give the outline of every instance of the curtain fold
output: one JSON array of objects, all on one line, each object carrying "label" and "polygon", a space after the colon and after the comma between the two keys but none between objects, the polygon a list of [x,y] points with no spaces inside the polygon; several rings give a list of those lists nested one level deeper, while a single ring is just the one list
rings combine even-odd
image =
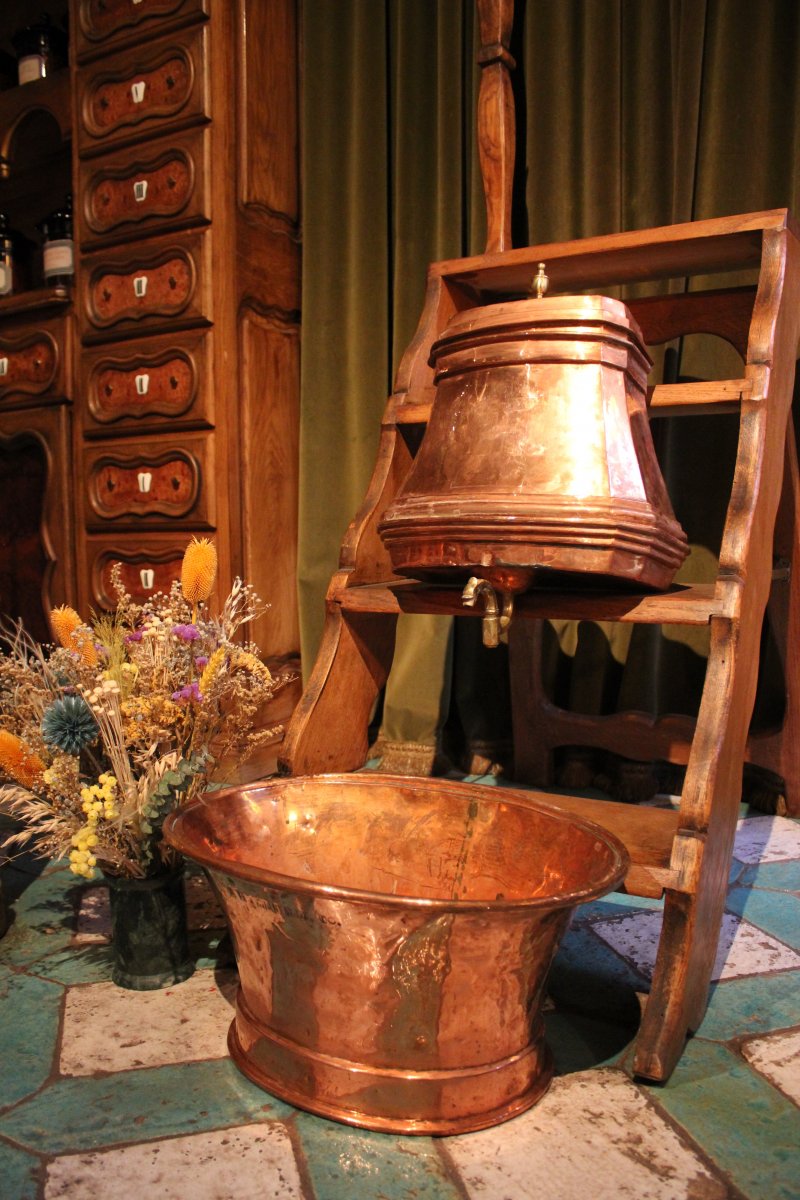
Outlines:
[{"label": "curtain fold", "polygon": [[[485,220],[475,144],[476,26],[472,0],[304,0],[304,227],[300,563],[298,580],[305,672],[312,665],[322,623],[323,598],[345,527],[359,505],[373,466],[380,417],[396,366],[421,311],[427,262],[482,250]],[[774,207],[796,207],[800,129],[800,5],[785,0],[517,0],[513,48],[517,59],[518,141],[513,228],[532,242],[560,240]],[[478,622],[458,622],[455,656],[448,621],[420,619],[403,623],[383,710],[383,743],[436,747],[444,728],[490,758],[507,743],[509,703],[503,656],[486,652],[476,639]],[[559,698],[592,713],[624,703],[657,711],[690,710],[703,680],[703,643],[676,630],[620,632],[619,627],[579,628],[553,625],[548,659]],[[735,447],[735,426],[704,426],[689,419],[656,430],[660,458],[693,548],[683,577],[705,579],[714,571],[723,487],[697,499],[696,479],[707,471],[707,447],[713,441],[721,475]],[[682,376],[702,378],[727,367],[730,349],[691,339],[672,348]],[[679,291],[686,281],[672,279],[663,285]]]}]

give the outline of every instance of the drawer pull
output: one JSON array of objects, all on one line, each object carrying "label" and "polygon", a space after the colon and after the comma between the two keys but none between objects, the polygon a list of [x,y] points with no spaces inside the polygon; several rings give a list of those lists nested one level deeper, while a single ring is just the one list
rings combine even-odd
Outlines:
[{"label": "drawer pull", "polygon": [[143,202],[146,198],[148,187],[148,182],[145,178],[144,180],[139,180],[134,182],[134,197],[136,202]]},{"label": "drawer pull", "polygon": [[138,473],[137,478],[140,492],[145,494],[150,492],[153,477],[151,472],[142,471]]},{"label": "drawer pull", "polygon": [[155,581],[155,571],[151,568],[142,568],[139,572],[140,581],[143,589],[148,591],[153,589]]},{"label": "drawer pull", "polygon": [[133,83],[131,87],[131,94],[134,103],[139,104],[144,100],[146,85],[145,81],[140,80]]},{"label": "drawer pull", "polygon": [[150,378],[149,373],[142,373],[135,376],[135,387],[138,395],[148,395]]},{"label": "drawer pull", "polygon": [[8,358],[3,356],[0,360],[0,377],[6,376],[8,372]]},{"label": "drawer pull", "polygon": [[133,283],[135,296],[138,298],[144,298],[146,295],[148,282],[148,278],[145,274],[134,278]]}]

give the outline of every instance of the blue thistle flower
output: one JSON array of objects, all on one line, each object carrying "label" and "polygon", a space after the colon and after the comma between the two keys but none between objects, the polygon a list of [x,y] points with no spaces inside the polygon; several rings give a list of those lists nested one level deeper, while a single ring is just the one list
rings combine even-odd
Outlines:
[{"label": "blue thistle flower", "polygon": [[96,722],[88,706],[80,695],[67,695],[52,702],[43,715],[41,730],[45,743],[49,746],[70,755],[76,755],[86,746],[96,740],[99,732]]}]

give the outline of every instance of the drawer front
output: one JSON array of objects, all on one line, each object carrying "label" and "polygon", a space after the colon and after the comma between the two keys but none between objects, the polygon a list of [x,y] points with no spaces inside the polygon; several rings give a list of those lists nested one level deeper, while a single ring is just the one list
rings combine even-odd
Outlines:
[{"label": "drawer front", "polygon": [[81,164],[79,190],[81,196],[79,240],[85,246],[97,239],[113,236],[125,237],[157,228],[209,220],[208,191],[205,167],[205,130],[197,130],[156,146],[132,150],[104,158],[100,166],[91,160]]},{"label": "drawer front", "polygon": [[139,432],[150,423],[158,426],[168,417],[171,429],[180,422],[212,424],[211,400],[208,376],[211,332],[183,333],[179,342],[170,335],[136,340],[135,353],[115,346],[85,352],[82,363],[84,371],[82,393],[86,400],[84,433],[88,436],[133,430]]},{"label": "drawer front", "polygon": [[38,330],[14,336],[0,333],[0,401],[29,396],[34,397],[52,391],[63,394],[64,370],[58,343],[52,333],[42,330]]},{"label": "drawer front", "polygon": [[80,0],[77,5],[75,37],[76,53],[80,59],[117,47],[121,42],[153,36],[172,26],[180,26],[208,12],[208,0],[96,0]]},{"label": "drawer front", "polygon": [[121,583],[135,602],[142,603],[158,592],[168,593],[173,581],[180,579],[183,555],[190,538],[168,536],[161,539],[147,536],[127,539],[123,536],[112,540],[95,538],[87,540],[88,562],[91,593],[87,607],[102,610],[115,609],[117,600],[113,582],[113,567],[118,563]]},{"label": "drawer front", "polygon": [[134,253],[125,256],[111,251],[84,258],[83,265],[84,304],[83,309],[84,335],[90,339],[107,331],[115,336],[145,328],[172,323],[179,319],[182,324],[206,323],[212,320],[206,282],[210,277],[206,261],[209,253],[209,232],[167,241],[162,239],[137,244]]},{"label": "drawer front", "polygon": [[211,440],[209,434],[179,439],[152,438],[132,449],[130,443],[99,444],[84,451],[83,476],[86,482],[85,515],[87,525],[97,527],[111,521],[117,524],[138,523],[144,518],[150,525],[162,521],[190,521],[193,525],[208,528],[214,516],[210,511],[214,498],[205,481],[210,478]]},{"label": "drawer front", "polygon": [[165,39],[117,56],[114,65],[81,69],[78,75],[79,113],[78,142],[82,153],[124,138],[129,139],[145,133],[149,136],[165,127],[180,122],[185,124],[209,118],[206,74],[204,64],[205,27],[200,26],[180,42]]}]

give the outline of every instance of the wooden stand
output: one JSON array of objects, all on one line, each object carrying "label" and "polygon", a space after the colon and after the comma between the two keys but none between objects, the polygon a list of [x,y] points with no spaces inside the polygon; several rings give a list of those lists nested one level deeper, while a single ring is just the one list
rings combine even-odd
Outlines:
[{"label": "wooden stand", "polygon": [[[326,625],[316,666],[285,738],[282,770],[297,774],[357,770],[366,760],[370,712],[391,668],[397,615],[404,611],[475,617],[462,603],[459,589],[396,580],[375,528],[406,473],[425,428],[433,393],[429,349],[456,310],[526,294],[538,262],[545,261],[553,292],[600,291],[621,284],[752,269],[758,274],[753,287],[675,294],[627,301],[649,345],[701,330],[724,337],[745,357],[743,377],[719,382],[665,385],[652,389],[651,409],[672,414],[739,411],[741,431],[716,583],[699,586],[675,586],[661,594],[533,591],[520,596],[511,629],[517,775],[522,779],[546,780],[551,747],[563,737],[630,753],[632,727],[654,756],[686,763],[685,783],[677,812],[551,794],[542,798],[599,822],[622,838],[632,857],[625,888],[634,895],[665,897],[663,929],[651,991],[636,1043],[635,1072],[654,1081],[668,1078],[690,1033],[703,1017],[724,907],[757,674],[762,623],[768,599],[786,650],[797,645],[797,585],[782,568],[773,585],[773,548],[785,565],[797,545],[798,464],[789,417],[800,320],[800,245],[797,231],[785,209],[650,230],[494,253],[432,265],[422,321],[402,364],[384,416],[378,460],[364,504],[349,528],[328,594]],[[549,617],[710,626],[710,654],[696,727],[673,717],[657,721],[636,714],[576,725],[574,715],[548,710],[529,671],[540,619]],[[784,774],[790,808],[799,811],[795,688],[789,685],[785,729],[764,743],[750,742],[752,758]],[[787,660],[787,681],[796,672]]]}]

